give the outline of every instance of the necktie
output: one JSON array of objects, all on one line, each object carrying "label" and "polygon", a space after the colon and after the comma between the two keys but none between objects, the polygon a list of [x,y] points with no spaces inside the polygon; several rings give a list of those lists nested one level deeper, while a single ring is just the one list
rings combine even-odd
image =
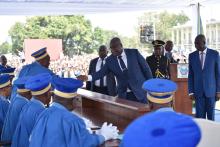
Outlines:
[{"label": "necktie", "polygon": [[200,57],[201,55],[200,59],[202,70],[203,68],[204,56],[203,57],[204,53],[202,51],[200,54]]},{"label": "necktie", "polygon": [[123,60],[122,61],[122,56],[120,56],[122,55],[118,56],[119,62],[122,70],[123,72],[126,68],[126,66]]},{"label": "necktie", "polygon": [[[100,79],[100,87],[104,87],[104,77],[103,77],[101,78]],[[100,69],[102,69],[102,68],[104,64],[104,59],[100,59],[102,60],[101,63]]]}]

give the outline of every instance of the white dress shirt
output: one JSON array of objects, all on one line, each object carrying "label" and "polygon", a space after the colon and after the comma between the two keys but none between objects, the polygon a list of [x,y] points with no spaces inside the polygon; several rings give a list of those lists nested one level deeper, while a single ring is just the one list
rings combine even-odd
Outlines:
[{"label": "white dress shirt", "polygon": [[[121,54],[122,57],[121,57],[124,62],[127,69],[128,69],[127,61],[127,57],[123,48],[123,52]],[[122,70],[123,70],[120,64],[119,58],[117,56],[118,63],[121,69]],[[127,92],[131,92],[132,91],[128,88],[127,87]]]},{"label": "white dress shirt", "polygon": [[[127,57],[125,53],[124,48],[122,54],[121,52],[122,59],[124,62],[126,67],[128,68],[127,63]],[[92,81],[92,76],[90,75],[88,75],[88,80],[86,81]],[[120,63],[118,58],[117,58],[119,66],[120,66],[121,70],[122,70]],[[132,91],[128,88],[127,91],[128,92]],[[117,79],[116,82],[117,84]]]},{"label": "white dress shirt", "polygon": [[[123,49],[123,52],[121,54],[122,57],[121,57],[125,64],[126,68],[128,68],[127,63],[127,57]],[[119,58],[117,56],[118,63],[122,71],[122,68],[120,64]]]},{"label": "white dress shirt", "polygon": [[[101,68],[102,59],[100,58],[99,58],[96,64],[96,72],[100,70]],[[95,81],[95,86],[101,87],[100,86],[100,79]],[[105,75],[103,79],[104,83],[105,88],[107,85],[106,77]],[[103,66],[105,63],[105,61],[107,57],[105,57],[103,61]]]},{"label": "white dress shirt", "polygon": [[[201,56],[203,55],[203,58],[202,69],[204,68],[205,58],[206,60],[207,47],[203,52],[199,51],[200,64],[201,62]],[[202,53],[203,53],[204,54],[202,54]]]}]

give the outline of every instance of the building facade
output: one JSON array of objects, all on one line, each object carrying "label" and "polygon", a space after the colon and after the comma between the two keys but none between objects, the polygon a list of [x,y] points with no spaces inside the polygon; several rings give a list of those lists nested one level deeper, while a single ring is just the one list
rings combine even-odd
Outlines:
[{"label": "building facade", "polygon": [[[183,50],[187,53],[188,53],[192,52],[195,48],[194,47],[194,39],[196,38],[192,38],[192,26],[189,21],[187,24],[176,26],[172,28],[172,41],[173,41],[176,48]],[[220,21],[215,21],[211,20],[213,21],[206,22],[206,27],[204,30],[207,41],[207,46],[210,48],[220,51]]]}]

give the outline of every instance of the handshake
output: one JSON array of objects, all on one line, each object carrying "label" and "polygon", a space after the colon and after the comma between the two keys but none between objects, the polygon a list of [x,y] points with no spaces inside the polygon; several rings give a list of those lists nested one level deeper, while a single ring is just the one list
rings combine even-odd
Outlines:
[{"label": "handshake", "polygon": [[77,76],[77,79],[83,81],[87,81],[88,80],[88,76],[84,75],[81,75]]},{"label": "handshake", "polygon": [[116,126],[114,126],[110,123],[108,126],[106,121],[102,126],[101,129],[96,131],[96,134],[101,135],[105,138],[105,141],[112,139],[116,139],[117,138],[119,134],[118,135],[119,131]]}]

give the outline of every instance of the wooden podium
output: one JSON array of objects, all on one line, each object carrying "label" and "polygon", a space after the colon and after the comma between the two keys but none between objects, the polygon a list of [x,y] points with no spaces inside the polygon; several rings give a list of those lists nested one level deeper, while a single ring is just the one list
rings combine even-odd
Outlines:
[{"label": "wooden podium", "polygon": [[192,115],[192,100],[189,99],[188,92],[188,78],[184,78],[177,74],[181,74],[181,71],[177,71],[182,69],[180,67],[188,66],[188,64],[170,64],[170,68],[171,80],[177,83],[178,87],[178,88],[175,94],[174,99],[174,103],[173,101],[175,111],[187,114]]}]

